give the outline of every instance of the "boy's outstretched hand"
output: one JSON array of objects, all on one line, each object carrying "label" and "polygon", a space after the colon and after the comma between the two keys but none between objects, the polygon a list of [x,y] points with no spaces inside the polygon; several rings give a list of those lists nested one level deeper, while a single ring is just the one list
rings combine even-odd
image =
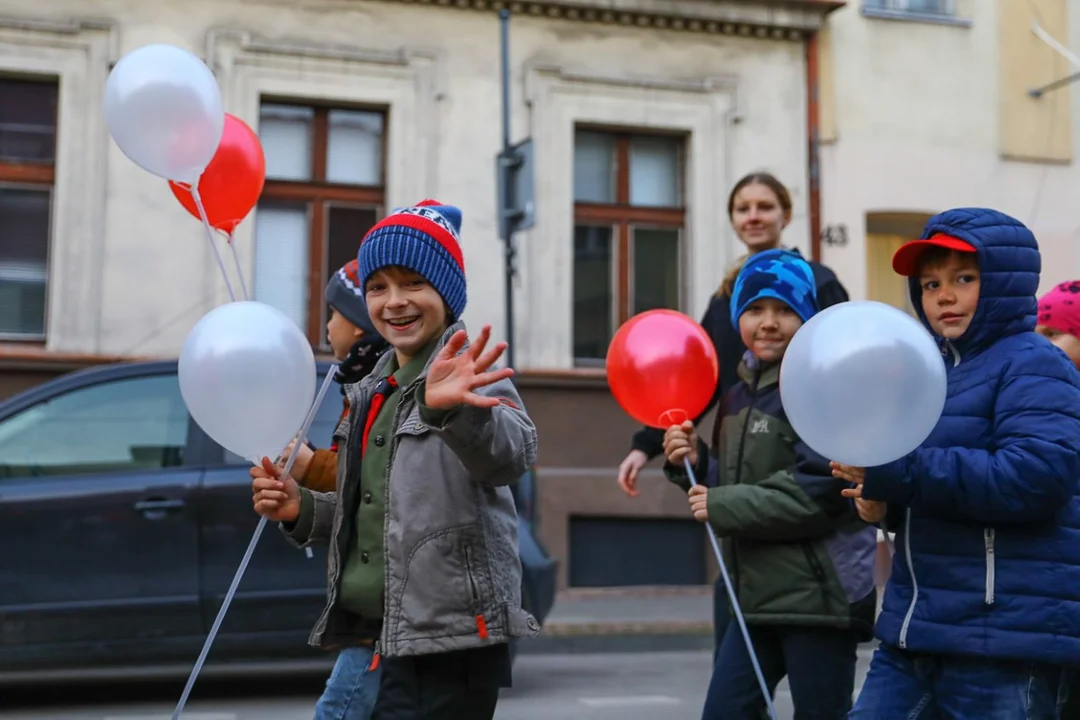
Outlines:
[{"label": "boy's outstretched hand", "polygon": [[250,474],[253,479],[253,503],[255,512],[271,521],[284,522],[294,522],[299,515],[300,505],[300,488],[292,477],[282,474],[282,469],[274,464],[269,458],[263,457],[261,466],[251,467]]},{"label": "boy's outstretched hand", "polygon": [[489,385],[512,376],[515,372],[510,368],[488,371],[494,362],[502,355],[508,345],[504,342],[497,343],[491,350],[483,352],[491,336],[491,325],[485,325],[476,341],[461,353],[468,338],[464,330],[457,331],[449,340],[430,365],[425,385],[424,405],[432,409],[449,410],[462,405],[471,405],[477,407],[495,407],[501,402],[498,398],[479,395],[472,391],[477,388]]},{"label": "boy's outstretched hand", "polygon": [[695,520],[703,523],[708,521],[707,496],[708,488],[701,485],[696,485],[691,487],[688,493],[690,509]]}]

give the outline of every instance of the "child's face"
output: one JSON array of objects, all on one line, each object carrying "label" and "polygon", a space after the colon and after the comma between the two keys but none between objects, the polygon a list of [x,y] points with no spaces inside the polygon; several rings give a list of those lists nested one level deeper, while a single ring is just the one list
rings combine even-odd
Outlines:
[{"label": "child's face", "polygon": [[1078,368],[1080,368],[1080,339],[1071,334],[1050,328],[1044,325],[1037,325],[1036,332],[1048,338],[1055,345],[1065,352]]},{"label": "child's face", "polygon": [[327,323],[327,337],[335,358],[339,361],[343,361],[348,355],[353,345],[364,336],[365,332],[349,321],[335,309],[331,308],[331,316]]},{"label": "child's face", "polygon": [[980,288],[980,274],[974,253],[954,253],[943,258],[940,262],[930,263],[921,268],[919,278],[923,311],[931,327],[936,334],[947,339],[959,339],[967,330],[974,316],[978,303]]},{"label": "child's face", "polygon": [[782,359],[791,339],[803,323],[799,316],[785,303],[777,299],[766,297],[757,300],[750,304],[739,318],[739,328],[742,339],[747,348],[760,360],[767,363],[777,362]]},{"label": "child's face", "polygon": [[443,299],[429,282],[421,275],[411,270],[392,266],[375,272],[368,280],[365,289],[369,313],[376,330],[395,348],[400,361],[411,359],[433,339],[445,330],[447,323],[447,313]]}]

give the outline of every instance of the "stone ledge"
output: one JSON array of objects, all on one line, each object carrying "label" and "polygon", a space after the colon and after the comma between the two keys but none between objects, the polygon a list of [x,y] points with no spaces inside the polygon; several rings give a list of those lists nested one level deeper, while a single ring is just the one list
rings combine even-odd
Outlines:
[{"label": "stone ledge", "polygon": [[608,24],[645,29],[670,30],[774,40],[801,41],[822,27],[826,15],[847,3],[830,0],[761,0],[757,2],[741,2],[737,0],[382,0],[386,2],[408,3],[457,9],[493,12],[509,9],[512,15],[566,20],[576,22]]}]

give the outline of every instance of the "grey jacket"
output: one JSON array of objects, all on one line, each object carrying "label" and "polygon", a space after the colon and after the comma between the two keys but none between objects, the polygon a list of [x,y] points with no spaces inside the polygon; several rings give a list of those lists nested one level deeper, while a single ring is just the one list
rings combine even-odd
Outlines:
[{"label": "grey jacket", "polygon": [[[419,403],[428,371],[426,366],[414,382],[401,390],[391,448],[384,529],[386,567],[384,610],[379,652],[388,656],[423,655],[506,642],[511,637],[538,634],[538,621],[521,608],[521,578],[515,505],[508,485],[517,481],[536,461],[537,433],[512,383],[506,380],[475,390],[480,394],[499,397],[503,402],[493,409],[465,406],[443,414],[431,411],[428,416],[439,416],[439,427],[423,422]],[[354,643],[363,636],[342,620],[347,615],[337,607],[337,593],[359,491],[360,462],[356,452],[374,388],[390,356],[388,352],[364,380],[346,388],[351,410],[334,434],[343,450],[338,454],[337,493],[314,493],[314,518],[300,518],[292,528],[281,528],[296,546],[329,543],[327,605],[309,637],[312,646],[329,647]],[[459,323],[447,330],[431,355],[434,359],[452,334],[465,326]]]}]

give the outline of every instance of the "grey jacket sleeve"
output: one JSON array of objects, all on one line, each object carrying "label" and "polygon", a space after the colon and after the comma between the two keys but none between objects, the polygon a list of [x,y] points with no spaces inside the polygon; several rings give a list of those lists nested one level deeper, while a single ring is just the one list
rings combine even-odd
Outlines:
[{"label": "grey jacket sleeve", "polygon": [[536,463],[537,432],[513,384],[507,379],[476,390],[477,394],[498,398],[500,404],[490,409],[464,405],[445,412],[429,408],[423,402],[427,385],[422,382],[415,393],[421,419],[454,453],[476,481],[482,485],[497,486],[513,484]]},{"label": "grey jacket sleeve", "polygon": [[296,521],[292,523],[279,523],[279,527],[292,544],[300,548],[328,544],[332,533],[334,515],[337,503],[337,493],[321,493],[301,488],[301,506]]}]

